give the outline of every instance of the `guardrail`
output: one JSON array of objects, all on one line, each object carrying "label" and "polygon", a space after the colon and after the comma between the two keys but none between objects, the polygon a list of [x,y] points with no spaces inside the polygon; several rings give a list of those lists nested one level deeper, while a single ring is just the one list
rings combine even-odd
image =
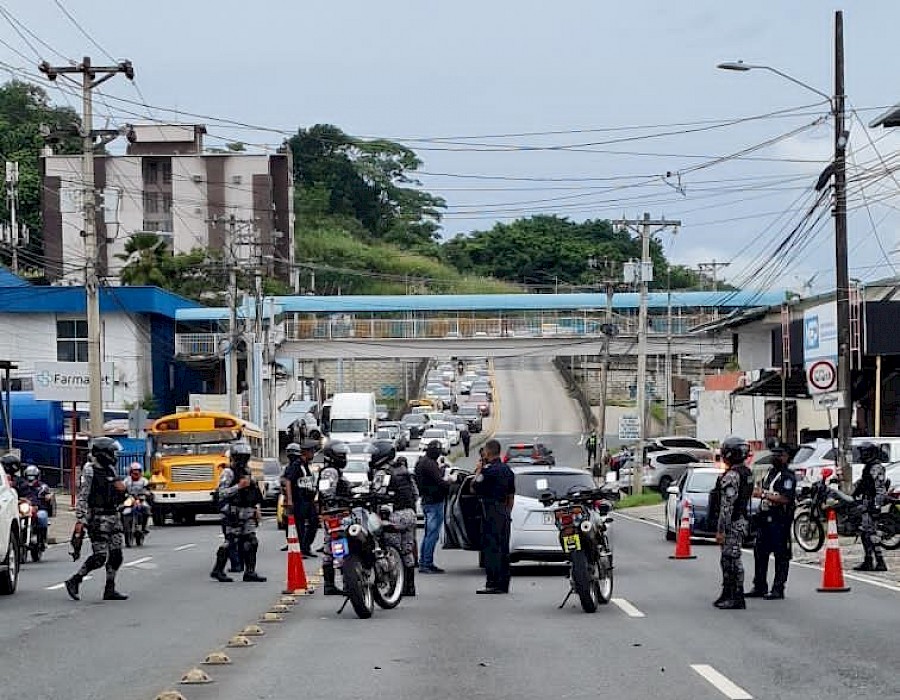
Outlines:
[{"label": "guardrail", "polygon": [[175,335],[175,351],[177,355],[198,357],[201,356],[211,356],[216,355],[222,351],[227,342],[228,335],[219,333],[181,333]]}]

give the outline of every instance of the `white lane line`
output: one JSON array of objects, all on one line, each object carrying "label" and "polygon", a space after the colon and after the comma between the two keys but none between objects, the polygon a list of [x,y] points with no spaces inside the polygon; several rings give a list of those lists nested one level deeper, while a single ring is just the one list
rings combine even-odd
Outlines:
[{"label": "white lane line", "polygon": [[151,560],[153,556],[145,556],[147,557],[140,558],[123,564],[124,568],[125,567],[135,566],[146,562]]},{"label": "white lane line", "polygon": [[[65,582],[57,584],[51,586],[45,587],[45,590],[52,591],[59,590],[65,587]],[[83,581],[94,579],[92,575],[88,575],[84,577]]]},{"label": "white lane line", "polygon": [[646,615],[627,600],[622,598],[612,598],[611,602],[621,609],[627,616],[634,618],[644,618]]},{"label": "white lane line", "polygon": [[752,696],[715,669],[711,666],[706,664],[692,664],[689,666],[711,684],[724,695],[731,700],[753,700]]},{"label": "white lane line", "polygon": [[649,520],[628,515],[620,511],[615,511],[611,514],[616,517],[621,517],[627,520],[652,526],[658,529],[664,529],[667,527],[665,525]]},{"label": "white lane line", "polygon": [[173,552],[174,551],[182,551],[196,547],[197,545],[193,543],[182,545],[181,546],[174,548]]}]

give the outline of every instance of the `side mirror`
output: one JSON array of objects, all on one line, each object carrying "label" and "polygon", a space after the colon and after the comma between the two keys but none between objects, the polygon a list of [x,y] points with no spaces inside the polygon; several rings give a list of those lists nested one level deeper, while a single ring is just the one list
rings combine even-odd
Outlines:
[{"label": "side mirror", "polygon": [[666,493],[670,495],[676,495],[680,492],[677,486],[670,486],[666,489]]},{"label": "side mirror", "polygon": [[555,494],[550,491],[546,491],[541,493],[539,497],[539,502],[546,507],[552,504],[556,499]]}]

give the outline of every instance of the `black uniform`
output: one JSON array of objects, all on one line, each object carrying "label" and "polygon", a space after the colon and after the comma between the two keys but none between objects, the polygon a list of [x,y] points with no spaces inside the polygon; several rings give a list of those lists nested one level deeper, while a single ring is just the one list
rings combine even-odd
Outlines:
[{"label": "black uniform", "polygon": [[471,434],[467,426],[463,426],[460,435],[461,440],[463,445],[465,457],[468,457],[470,452]]},{"label": "black uniform", "polygon": [[510,512],[507,506],[508,497],[515,494],[514,474],[511,469],[498,458],[485,466],[473,486],[475,493],[480,497],[484,517],[483,522],[482,545],[487,580],[485,592],[508,592],[510,577],[509,544],[510,536]]},{"label": "black uniform", "polygon": [[[794,473],[784,465],[773,464],[763,481],[761,487],[764,493],[775,493],[788,499],[787,504],[776,504],[763,499],[759,511],[754,517],[756,536],[754,555],[755,572],[752,591],[748,595],[756,597],[780,598],[784,596],[784,589],[788,574],[791,555],[790,530],[793,516],[796,487],[796,479]],[[767,583],[768,561],[770,555],[774,555],[775,571],[771,593],[766,595],[768,590]]]},{"label": "black uniform", "polygon": [[284,478],[290,485],[294,516],[298,531],[300,547],[303,554],[307,556],[312,556],[311,547],[316,535],[318,527],[318,514],[315,502],[316,492],[316,480],[309,464],[302,456],[292,458],[284,473]]}]

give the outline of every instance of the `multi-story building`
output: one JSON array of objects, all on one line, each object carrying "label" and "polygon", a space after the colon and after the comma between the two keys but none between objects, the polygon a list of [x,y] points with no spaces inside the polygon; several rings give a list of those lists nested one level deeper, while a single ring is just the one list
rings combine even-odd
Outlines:
[{"label": "multi-story building", "polygon": [[[138,232],[153,232],[165,239],[171,252],[178,253],[200,248],[223,253],[233,239],[240,247],[234,252],[238,258],[262,260],[263,273],[290,283],[293,269],[293,174],[290,150],[286,147],[271,155],[203,149],[204,127],[196,124],[134,124],[128,131],[129,144],[124,155],[97,154],[94,160],[94,187],[98,194],[97,233],[101,272],[114,280],[126,263],[121,258],[129,237]],[[84,255],[81,155],[45,155],[43,163],[43,237],[48,279],[74,284],[83,282]]]}]

